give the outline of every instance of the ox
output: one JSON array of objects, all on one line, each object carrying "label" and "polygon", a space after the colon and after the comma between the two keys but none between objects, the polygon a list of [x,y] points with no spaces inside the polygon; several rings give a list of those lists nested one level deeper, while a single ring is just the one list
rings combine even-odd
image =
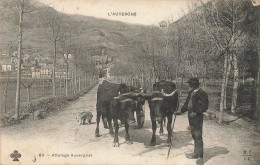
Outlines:
[{"label": "ox", "polygon": [[[127,86],[127,91],[131,92],[129,93],[123,94],[123,97],[120,98],[124,98],[129,97],[135,101],[136,107],[135,105],[132,109],[132,111],[136,112],[137,122],[137,127],[134,127],[138,129],[139,129],[143,127],[145,114],[144,113],[143,106],[145,102],[145,101],[144,97],[136,97],[137,95],[140,96],[141,90],[136,87],[131,86]],[[110,128],[107,125],[107,119],[103,116],[102,115],[103,125],[104,123],[104,128]]]},{"label": "ox", "polygon": [[108,123],[109,129],[109,133],[112,134],[114,133],[111,121],[112,120],[111,115],[110,104],[114,96],[115,98],[120,92],[121,94],[125,93],[129,90],[127,86],[124,84],[119,84],[111,83],[105,80],[102,84],[99,85],[97,92],[97,102],[96,107],[97,115],[96,122],[97,124],[95,132],[95,136],[98,137],[100,136],[99,131],[99,125],[101,114],[103,119],[105,119],[106,118]]},{"label": "ox", "polygon": [[178,106],[178,93],[176,92],[171,96],[166,97],[163,93],[159,92],[163,89],[167,94],[169,94],[176,90],[176,85],[172,82],[165,81],[161,81],[153,84],[153,93],[148,95],[145,95],[145,97],[148,101],[150,110],[150,116],[152,124],[152,128],[153,132],[152,137],[150,144],[152,146],[156,145],[156,131],[157,127],[156,123],[157,121],[160,125],[160,135],[164,134],[163,133],[163,121],[166,116],[167,119],[167,124],[168,138],[167,140],[168,146],[171,142],[171,138],[172,132],[171,128],[173,113],[177,110]]},{"label": "ox", "polygon": [[140,114],[141,109],[137,108],[137,106],[136,101],[139,100],[140,96],[140,94],[136,93],[126,93],[128,94],[124,94],[117,97],[114,97],[112,101],[111,102],[111,114],[114,124],[115,133],[114,138],[114,147],[118,147],[119,146],[118,133],[119,128],[118,121],[119,119],[125,126],[125,139],[127,144],[132,144],[132,140],[130,138],[128,130],[129,128],[129,124],[134,123],[135,123],[134,112],[135,110],[137,114]]}]

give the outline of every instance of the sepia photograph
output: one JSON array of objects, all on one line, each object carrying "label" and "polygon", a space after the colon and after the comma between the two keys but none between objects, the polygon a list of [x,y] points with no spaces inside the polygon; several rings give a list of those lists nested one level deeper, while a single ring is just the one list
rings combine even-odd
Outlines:
[{"label": "sepia photograph", "polygon": [[260,31],[260,0],[0,0],[0,165],[155,165],[260,165],[260,160]]}]

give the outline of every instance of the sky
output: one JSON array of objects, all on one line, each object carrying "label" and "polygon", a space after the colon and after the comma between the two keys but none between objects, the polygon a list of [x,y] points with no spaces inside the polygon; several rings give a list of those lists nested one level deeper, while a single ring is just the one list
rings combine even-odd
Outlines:
[{"label": "sky", "polygon": [[[140,24],[149,25],[158,25],[159,22],[163,20],[167,21],[168,20],[175,21],[182,16],[187,12],[187,6],[188,0],[40,0],[42,3],[47,4],[52,7],[59,11],[70,14],[78,14],[88,16],[90,16],[112,20],[116,20],[128,23]],[[110,12],[125,12],[136,13],[136,16],[115,16]]]}]

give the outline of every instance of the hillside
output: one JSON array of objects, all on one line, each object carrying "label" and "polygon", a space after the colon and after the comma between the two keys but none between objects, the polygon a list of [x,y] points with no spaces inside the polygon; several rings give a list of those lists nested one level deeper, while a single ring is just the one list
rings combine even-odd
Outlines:
[{"label": "hillside", "polygon": [[[64,14],[65,19],[73,20],[74,23],[78,28],[80,32],[80,41],[83,46],[87,49],[92,49],[92,51],[87,54],[94,55],[100,55],[103,49],[108,56],[113,56],[118,48],[122,45],[130,40],[130,39],[143,32],[145,32],[146,26],[123,23],[123,22],[100,19],[79,15],[70,15]],[[24,30],[23,39],[24,53],[31,55],[50,56],[52,53],[52,45],[48,41],[45,36],[45,30],[46,26],[43,21],[42,15],[42,11],[49,7],[39,2],[33,6],[38,9],[32,13],[24,14]],[[8,44],[13,46],[12,51],[16,49],[18,41],[18,27],[19,15],[16,9],[15,5],[11,4],[9,0],[1,0],[0,5],[0,20],[1,18],[0,27],[1,27],[0,32],[0,51],[11,49]],[[76,31],[72,31],[73,35],[75,35]]]}]

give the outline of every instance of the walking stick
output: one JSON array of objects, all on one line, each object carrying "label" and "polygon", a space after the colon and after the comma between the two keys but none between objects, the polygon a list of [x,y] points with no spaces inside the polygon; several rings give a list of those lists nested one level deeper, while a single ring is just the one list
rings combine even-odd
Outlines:
[{"label": "walking stick", "polygon": [[173,130],[176,118],[176,116],[174,113],[174,119],[173,124],[171,130],[172,132],[170,145],[168,151],[167,160],[169,157],[169,156],[172,144],[173,136]]}]

